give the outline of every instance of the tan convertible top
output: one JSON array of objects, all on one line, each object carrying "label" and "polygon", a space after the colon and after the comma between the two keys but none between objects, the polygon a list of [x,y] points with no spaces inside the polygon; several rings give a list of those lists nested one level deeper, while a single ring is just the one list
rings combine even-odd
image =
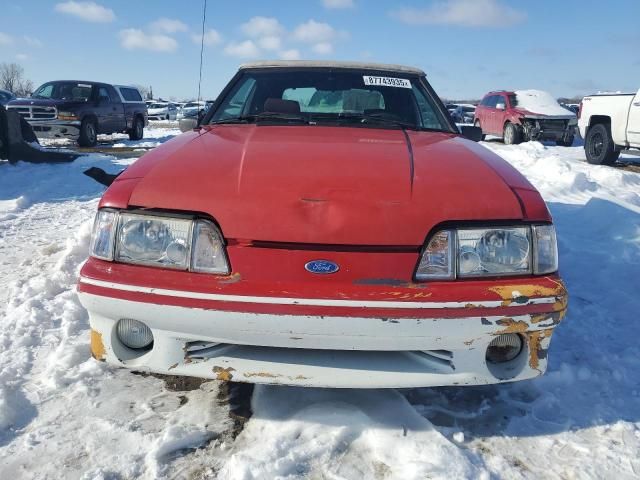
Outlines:
[{"label": "tan convertible top", "polygon": [[298,60],[278,60],[270,61],[260,61],[242,64],[239,69],[262,68],[280,68],[303,67],[314,67],[356,69],[362,69],[395,72],[408,73],[420,75],[426,75],[422,70],[414,67],[399,65],[361,62],[339,61],[320,61]]}]

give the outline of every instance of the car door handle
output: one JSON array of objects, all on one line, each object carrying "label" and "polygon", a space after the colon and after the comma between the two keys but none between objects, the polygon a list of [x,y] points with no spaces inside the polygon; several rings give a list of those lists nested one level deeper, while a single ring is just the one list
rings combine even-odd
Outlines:
[{"label": "car door handle", "polygon": [[640,106],[640,102],[634,102],[633,105],[636,106]]}]

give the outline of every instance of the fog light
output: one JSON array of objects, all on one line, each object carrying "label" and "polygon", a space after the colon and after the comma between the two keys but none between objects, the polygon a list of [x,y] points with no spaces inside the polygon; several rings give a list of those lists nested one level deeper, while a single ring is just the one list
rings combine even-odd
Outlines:
[{"label": "fog light", "polygon": [[132,319],[123,318],[118,321],[116,328],[116,332],[119,339],[124,345],[132,349],[144,349],[150,347],[153,342],[153,335],[150,328],[142,322]]},{"label": "fog light", "polygon": [[516,358],[522,349],[523,343],[521,336],[513,333],[501,334],[494,338],[489,345],[486,352],[486,360],[491,363],[502,363],[507,362]]}]

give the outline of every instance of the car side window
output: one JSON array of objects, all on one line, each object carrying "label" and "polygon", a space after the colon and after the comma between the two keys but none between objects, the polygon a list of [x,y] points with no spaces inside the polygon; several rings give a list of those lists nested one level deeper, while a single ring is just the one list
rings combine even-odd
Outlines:
[{"label": "car side window", "polygon": [[98,97],[101,101],[103,98],[104,97],[106,97],[106,100],[110,102],[112,101],[108,91],[105,87],[99,87],[98,92]]},{"label": "car side window", "polygon": [[422,127],[438,129],[442,128],[442,124],[440,122],[433,106],[425,96],[422,91],[414,85],[412,86],[421,119]]}]

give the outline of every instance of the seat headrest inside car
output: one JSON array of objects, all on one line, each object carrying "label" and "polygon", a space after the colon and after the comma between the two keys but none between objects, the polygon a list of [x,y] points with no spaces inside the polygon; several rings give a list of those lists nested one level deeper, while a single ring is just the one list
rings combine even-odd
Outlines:
[{"label": "seat headrest inside car", "polygon": [[265,101],[264,108],[264,112],[274,113],[297,114],[301,112],[299,102],[291,100],[287,100],[276,98],[269,98]]}]

